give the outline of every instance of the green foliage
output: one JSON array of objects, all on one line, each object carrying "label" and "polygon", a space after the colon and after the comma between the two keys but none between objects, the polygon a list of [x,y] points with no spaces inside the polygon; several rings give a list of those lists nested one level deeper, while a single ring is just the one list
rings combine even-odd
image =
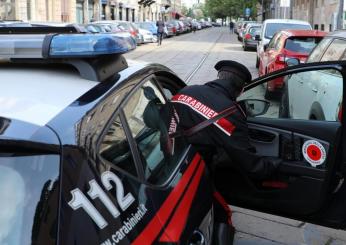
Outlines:
[{"label": "green foliage", "polygon": [[243,17],[245,8],[251,8],[251,17],[253,18],[257,15],[256,10],[256,8],[257,0],[206,0],[205,8],[208,15],[214,19],[219,18],[224,18],[228,17],[234,18]]}]

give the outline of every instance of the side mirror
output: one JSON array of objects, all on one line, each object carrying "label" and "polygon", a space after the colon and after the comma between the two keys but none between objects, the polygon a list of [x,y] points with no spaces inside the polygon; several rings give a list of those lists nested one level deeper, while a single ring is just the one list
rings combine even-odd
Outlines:
[{"label": "side mirror", "polygon": [[257,41],[261,41],[260,35],[255,35],[255,40]]},{"label": "side mirror", "polygon": [[270,104],[270,102],[265,100],[253,99],[247,99],[239,101],[238,102],[239,104],[245,111],[247,115],[247,116],[252,117],[259,116],[264,114],[268,111]]},{"label": "side mirror", "polygon": [[286,65],[288,66],[292,66],[299,65],[300,64],[300,60],[297,58],[290,58],[286,60]]},{"label": "side mirror", "polygon": [[263,48],[265,52],[268,48],[268,44],[265,44],[263,47]]}]

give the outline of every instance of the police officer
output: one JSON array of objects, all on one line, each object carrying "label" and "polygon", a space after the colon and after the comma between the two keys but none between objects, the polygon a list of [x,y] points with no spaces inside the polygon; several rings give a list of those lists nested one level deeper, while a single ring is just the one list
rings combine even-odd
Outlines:
[{"label": "police officer", "polygon": [[216,161],[232,162],[252,176],[256,178],[264,178],[271,175],[280,163],[281,159],[270,157],[261,157],[256,155],[256,149],[250,144],[246,119],[246,115],[242,108],[237,104],[236,99],[242,92],[245,85],[251,82],[251,75],[248,69],[243,65],[237,62],[229,60],[224,60],[216,63],[215,68],[218,72],[218,79],[207,83],[203,85],[198,85],[188,86],[179,91],[171,100],[179,118],[179,128],[184,130],[189,129],[202,122],[215,116],[229,108],[234,108],[233,113],[226,117],[219,120],[211,125],[188,137],[187,140],[199,150],[207,162],[211,162],[211,159],[219,159]]},{"label": "police officer", "polygon": [[[236,99],[242,92],[245,85],[251,82],[251,75],[248,69],[243,65],[237,62],[229,60],[225,60],[217,63],[214,68],[218,71],[218,79],[202,85],[187,86],[178,92],[171,100],[171,110],[169,114],[171,118],[168,123],[174,120],[178,123],[178,127],[182,132],[190,130],[205,121],[218,115],[226,110],[230,111],[231,114],[214,122],[210,125],[186,137],[189,142],[201,153],[213,175],[214,164],[234,164],[241,169],[256,178],[264,178],[272,174],[280,163],[281,159],[270,157],[260,157],[255,154],[256,150],[249,142],[248,128],[246,120],[246,115],[243,110],[237,103]],[[216,228],[217,239],[226,240],[233,240],[234,229],[231,220],[231,211],[225,201],[219,193],[215,191],[214,196],[214,200]],[[162,116],[167,118],[167,114]]]}]

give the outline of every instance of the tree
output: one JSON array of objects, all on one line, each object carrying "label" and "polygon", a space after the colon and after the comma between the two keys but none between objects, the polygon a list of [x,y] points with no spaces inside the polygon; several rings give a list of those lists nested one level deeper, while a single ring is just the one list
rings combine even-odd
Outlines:
[{"label": "tree", "polygon": [[244,16],[244,14],[245,8],[249,8],[253,11],[251,11],[251,16],[254,17],[256,16],[256,8],[257,0],[240,0],[242,1],[236,0],[206,0],[206,12],[214,19],[220,18],[224,19],[227,17],[236,18]]}]

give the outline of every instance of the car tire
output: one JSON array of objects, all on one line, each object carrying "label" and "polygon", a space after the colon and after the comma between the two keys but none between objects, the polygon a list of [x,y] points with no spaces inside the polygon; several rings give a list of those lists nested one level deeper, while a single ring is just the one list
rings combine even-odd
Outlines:
[{"label": "car tire", "polygon": [[272,100],[274,96],[274,92],[269,91],[268,88],[269,87],[264,88],[266,89],[265,93],[265,97],[264,95],[265,99],[270,100]]},{"label": "car tire", "polygon": [[289,106],[288,95],[288,91],[285,91],[282,95],[280,104],[279,109],[279,118],[289,118]]},{"label": "car tire", "polygon": [[256,68],[259,68],[259,61],[260,63],[258,56],[256,59]]}]

